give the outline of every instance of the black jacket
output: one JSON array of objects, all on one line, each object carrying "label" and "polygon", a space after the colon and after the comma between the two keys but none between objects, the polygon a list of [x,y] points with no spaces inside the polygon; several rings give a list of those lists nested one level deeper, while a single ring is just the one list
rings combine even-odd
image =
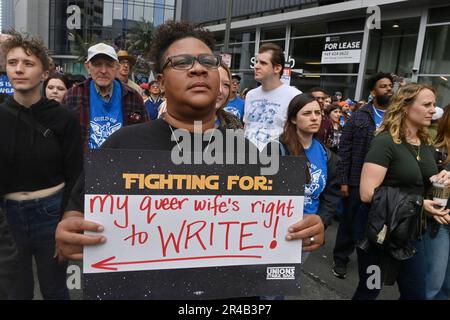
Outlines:
[{"label": "black jacket", "polygon": [[[338,169],[340,161],[340,158],[334,153],[327,148],[328,147],[323,146],[326,151],[328,160],[327,163],[327,180],[326,185],[322,193],[320,194],[319,201],[318,215],[320,216],[326,229],[330,225],[342,198],[342,195],[340,189],[340,182],[338,173]],[[280,156],[289,155],[289,152],[287,148],[284,144],[280,143]]]},{"label": "black jacket", "polygon": [[358,245],[362,249],[367,249],[368,245],[373,245],[382,249],[391,257],[399,261],[405,260],[413,257],[416,251],[411,241],[419,239],[421,229],[423,198],[421,195],[411,194],[396,187],[386,186],[381,186],[375,189],[372,202],[369,209],[366,234],[367,239]]}]

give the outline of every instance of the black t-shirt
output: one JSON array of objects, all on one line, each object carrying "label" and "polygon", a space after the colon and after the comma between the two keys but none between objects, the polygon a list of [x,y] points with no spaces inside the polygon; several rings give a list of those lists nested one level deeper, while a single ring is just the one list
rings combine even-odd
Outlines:
[{"label": "black t-shirt", "polygon": [[[366,162],[377,164],[388,169],[383,184],[388,186],[399,187],[419,194],[423,194],[424,186],[424,179],[426,183],[425,188],[430,184],[429,178],[439,172],[434,157],[434,150],[432,146],[422,144],[420,147],[411,145],[407,143],[396,144],[389,133],[384,132],[373,138],[370,149],[366,157]],[[419,155],[420,161],[416,160]]]},{"label": "black t-shirt", "polygon": [[[102,149],[142,150],[171,151],[175,148],[183,147],[183,142],[175,127],[170,127],[164,120],[158,119],[145,123],[124,127],[119,130],[109,137],[107,141],[102,145]],[[75,211],[84,212],[84,174],[82,174],[78,180],[74,188],[68,205],[65,211]],[[189,134],[191,140],[189,145],[193,148],[194,144],[194,139],[201,139],[203,151],[215,141],[215,134],[221,133],[223,140],[223,146],[227,153],[231,151],[226,148],[226,130],[220,127],[214,130],[209,130],[199,137],[195,137],[195,134]],[[230,152],[234,153],[235,159],[243,156],[247,158],[249,154],[258,153],[257,148],[248,141],[239,131],[235,131],[238,137],[245,141],[245,154],[239,154],[236,150],[238,143],[234,143],[234,149]],[[172,139],[173,135],[179,140],[179,144]]]}]

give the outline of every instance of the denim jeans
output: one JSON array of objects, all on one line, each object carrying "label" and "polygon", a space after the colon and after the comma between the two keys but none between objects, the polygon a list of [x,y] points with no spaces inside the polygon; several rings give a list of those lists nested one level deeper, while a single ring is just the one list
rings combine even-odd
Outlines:
[{"label": "denim jeans", "polygon": [[48,197],[32,200],[22,201],[2,200],[2,207],[5,212],[13,237],[17,245],[18,252],[19,272],[20,276],[8,294],[8,299],[21,300],[29,300],[33,299],[34,291],[34,283],[32,267],[32,257],[34,257],[36,262],[39,282],[41,292],[44,299],[63,300],[69,299],[68,290],[66,284],[66,272],[67,264],[62,264],[54,257],[55,253],[55,230],[61,216],[61,205],[63,194],[63,189],[57,193]]},{"label": "denim jeans", "polygon": [[424,238],[426,261],[426,299],[448,300],[450,296],[450,225],[440,225],[439,231],[435,237],[431,238],[430,233],[432,228],[429,226]]},{"label": "denim jeans", "polygon": [[340,262],[344,264],[347,264],[349,260],[349,257],[353,252],[355,248],[355,216],[361,203],[359,193],[359,187],[349,187],[349,197],[344,199],[344,209],[340,219],[338,230],[336,237],[335,246],[333,252],[335,262]]},{"label": "denim jeans", "polygon": [[[425,253],[423,241],[415,241],[414,243],[417,253],[410,259],[398,262],[400,267],[396,280],[400,293],[400,300],[425,300]],[[382,258],[386,253],[374,247],[370,247],[367,252],[357,248],[359,281],[358,286],[352,300],[375,300],[382,289],[372,289],[368,288],[367,282],[372,273],[368,272],[368,267],[372,265],[379,266],[382,274],[386,271],[383,266]]]}]

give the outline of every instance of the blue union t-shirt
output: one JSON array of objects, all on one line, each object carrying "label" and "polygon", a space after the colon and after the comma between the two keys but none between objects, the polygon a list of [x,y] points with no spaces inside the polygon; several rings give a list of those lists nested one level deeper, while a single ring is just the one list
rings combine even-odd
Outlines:
[{"label": "blue union t-shirt", "polygon": [[236,96],[235,99],[229,101],[226,107],[225,106],[225,111],[226,111],[233,114],[238,117],[241,121],[243,120],[245,103],[240,97]]},{"label": "blue union t-shirt", "polygon": [[319,206],[320,201],[319,200],[320,195],[325,188],[327,180],[327,162],[328,160],[326,151],[322,145],[314,138],[311,146],[307,149],[305,149],[305,154],[309,162],[309,169],[311,180],[309,184],[305,184],[304,201],[304,214],[317,214]]},{"label": "blue union t-shirt", "polygon": [[108,102],[104,101],[97,91],[95,87],[94,81],[91,81],[90,86],[90,126],[89,145],[89,149],[98,149],[106,140],[112,134],[123,126],[122,95],[121,83],[117,80],[114,80],[114,85],[112,97]]}]

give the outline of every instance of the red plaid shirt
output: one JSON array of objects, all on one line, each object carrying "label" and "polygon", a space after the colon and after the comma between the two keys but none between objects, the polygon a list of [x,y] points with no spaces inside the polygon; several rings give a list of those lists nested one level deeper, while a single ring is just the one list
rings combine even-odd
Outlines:
[{"label": "red plaid shirt", "polygon": [[[90,101],[90,82],[93,79],[89,79],[84,82],[68,90],[65,96],[62,104],[65,105],[77,115],[80,121],[81,129],[81,137],[84,149],[86,152],[88,149],[88,145],[90,129],[90,111],[89,107]],[[123,125],[125,126],[150,121],[141,96],[134,90],[121,82],[122,91]]]}]

